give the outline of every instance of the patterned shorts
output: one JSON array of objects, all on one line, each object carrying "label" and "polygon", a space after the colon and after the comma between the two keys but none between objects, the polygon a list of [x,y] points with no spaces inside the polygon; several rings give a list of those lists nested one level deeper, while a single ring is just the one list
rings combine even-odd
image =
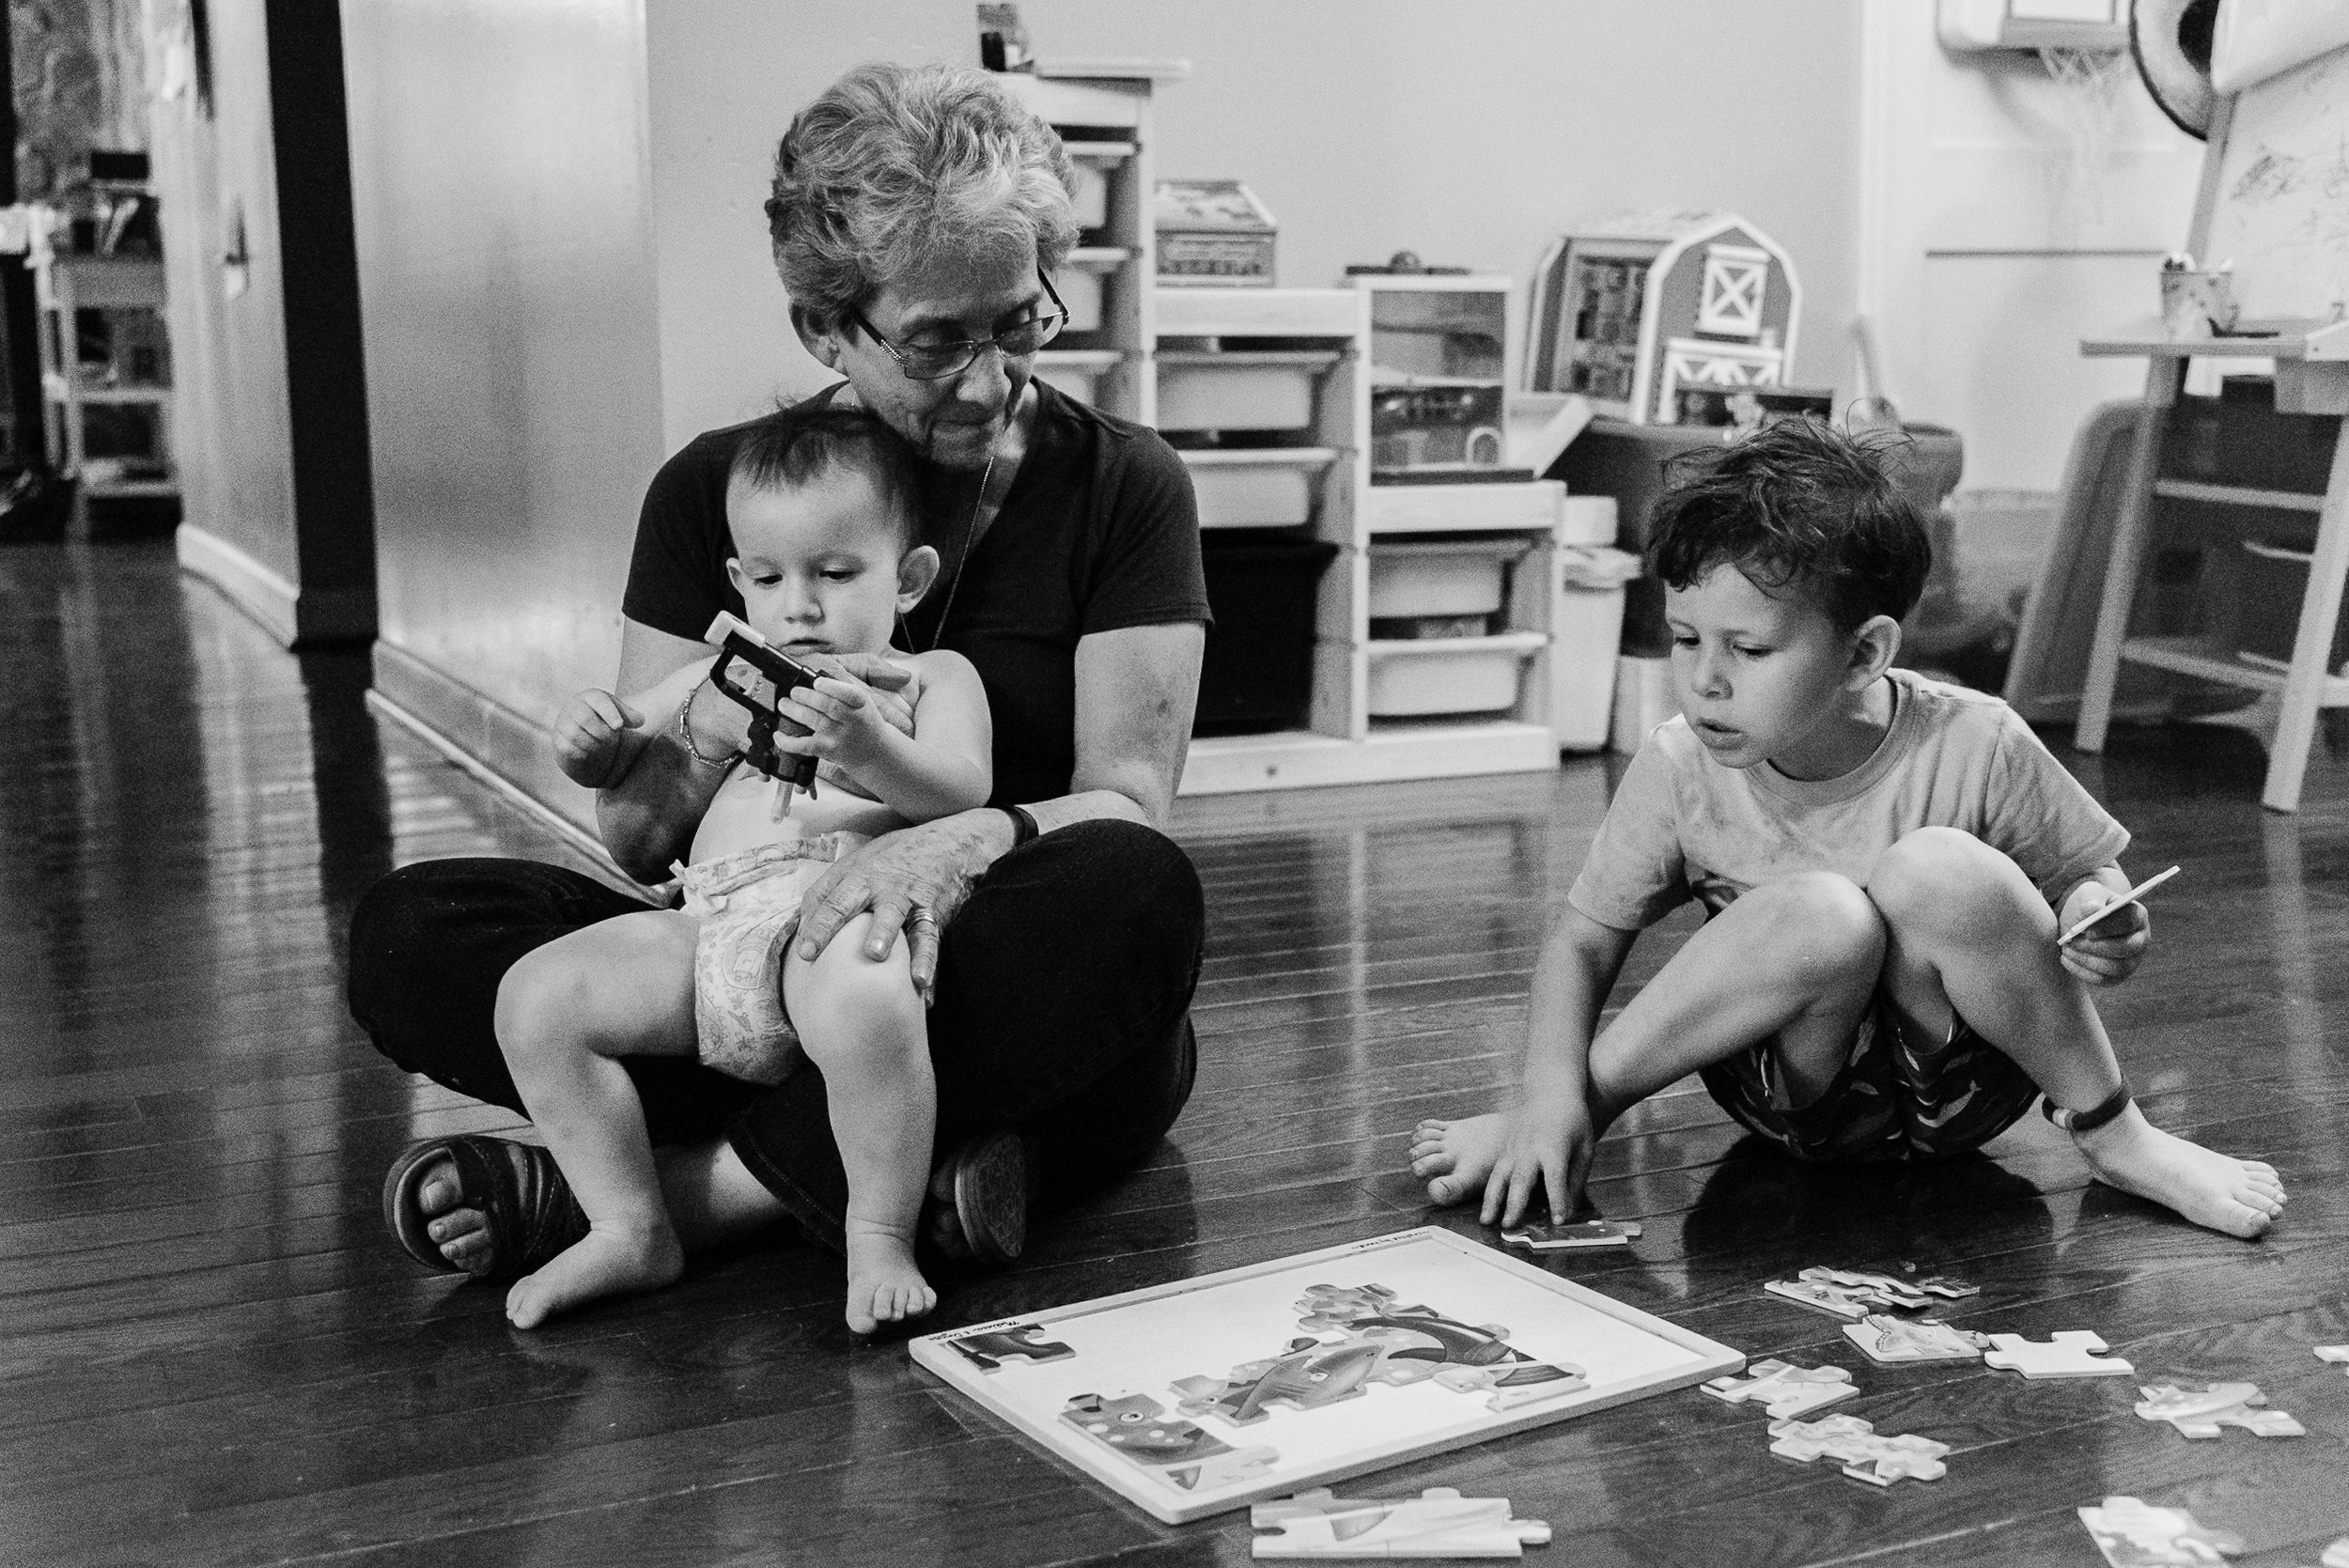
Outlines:
[{"label": "patterned shorts", "polygon": [[779,1083],[798,1066],[803,1054],[784,1005],[781,980],[785,936],[808,887],[832,863],[867,841],[864,834],[835,832],[754,846],[679,869],[685,912],[701,919],[694,958],[695,1018],[701,1063],[753,1083]]},{"label": "patterned shorts", "polygon": [[1943,1157],[1965,1153],[1989,1141],[2029,1110],[2041,1091],[2013,1059],[1983,1041],[1961,1017],[1945,1042],[1921,1045],[1921,1031],[1904,1022],[1886,992],[1878,989],[1856,1033],[1846,1061],[1827,1091],[1807,1106],[1789,1108],[1773,1038],[1701,1071],[1701,1079],[1715,1100],[1742,1125],[1805,1162],[1863,1162]]}]

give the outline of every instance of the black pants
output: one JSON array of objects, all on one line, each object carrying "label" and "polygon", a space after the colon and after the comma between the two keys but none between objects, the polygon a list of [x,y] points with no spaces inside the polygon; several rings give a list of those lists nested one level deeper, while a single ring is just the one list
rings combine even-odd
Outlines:
[{"label": "black pants", "polygon": [[[1028,1137],[1041,1205],[1074,1201],[1141,1163],[1171,1126],[1191,1090],[1196,1053],[1187,1017],[1205,936],[1202,888],[1186,854],[1159,832],[1128,822],[1097,819],[1057,830],[998,860],[943,934],[927,1031],[938,1090],[937,1142],[941,1150],[980,1132],[1010,1127]],[[350,963],[350,1008],[381,1051],[397,1064],[479,1100],[524,1110],[493,1033],[494,1004],[502,977],[520,956],[568,932],[645,906],[579,873],[532,861],[460,859],[419,862],[386,875],[354,911]],[[771,1089],[742,1082],[682,1058],[627,1059],[657,1147],[725,1137],[749,1168],[819,1242],[841,1246],[848,1185],[830,1126],[823,1077],[811,1065]]]}]

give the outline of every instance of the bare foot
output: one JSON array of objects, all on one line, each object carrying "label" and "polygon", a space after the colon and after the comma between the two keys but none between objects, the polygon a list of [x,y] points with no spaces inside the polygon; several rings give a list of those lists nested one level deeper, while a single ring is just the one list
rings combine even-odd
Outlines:
[{"label": "bare foot", "polygon": [[655,1229],[592,1224],[587,1235],[510,1287],[506,1305],[507,1317],[515,1327],[531,1329],[553,1315],[604,1296],[655,1289],[674,1282],[682,1272],[685,1253],[674,1231],[664,1220]]},{"label": "bare foot", "polygon": [[1418,1125],[1410,1150],[1412,1174],[1426,1179],[1429,1198],[1439,1206],[1465,1202],[1480,1193],[1497,1160],[1505,1126],[1498,1114],[1485,1114],[1455,1121],[1430,1119]]},{"label": "bare foot", "polygon": [[2155,1128],[2133,1104],[2112,1122],[2074,1138],[2095,1176],[2112,1187],[2166,1206],[2197,1224],[2247,1239],[2263,1233],[2281,1212],[2287,1196],[2274,1170],[2267,1164],[2223,1156]]},{"label": "bare foot", "polygon": [[892,1226],[848,1217],[845,1231],[848,1281],[846,1320],[852,1332],[864,1336],[876,1332],[880,1325],[925,1315],[936,1305],[936,1295],[915,1265],[910,1226]]},{"label": "bare foot", "polygon": [[421,1178],[416,1190],[416,1208],[430,1219],[427,1232],[450,1265],[474,1274],[488,1267],[491,1262],[490,1241],[481,1210],[463,1205],[463,1193],[453,1160],[442,1159]]}]

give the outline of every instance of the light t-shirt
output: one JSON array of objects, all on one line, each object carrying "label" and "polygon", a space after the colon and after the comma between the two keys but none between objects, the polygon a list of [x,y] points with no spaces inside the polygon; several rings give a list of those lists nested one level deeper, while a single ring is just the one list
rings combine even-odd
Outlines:
[{"label": "light t-shirt", "polygon": [[1832,871],[1864,886],[1875,861],[1891,845],[1921,827],[1940,826],[1964,831],[2012,858],[2052,904],[2095,869],[2117,861],[2130,836],[2061,765],[2009,706],[1996,697],[1891,670],[1896,710],[1890,729],[1868,762],[1839,778],[1807,782],[1787,778],[1766,762],[1742,771],[1717,763],[1681,717],[1658,725],[1631,762],[1568,897],[1575,908],[1600,924],[1621,930],[1641,930],[1693,896],[1716,914],[1750,888],[1806,872]]}]

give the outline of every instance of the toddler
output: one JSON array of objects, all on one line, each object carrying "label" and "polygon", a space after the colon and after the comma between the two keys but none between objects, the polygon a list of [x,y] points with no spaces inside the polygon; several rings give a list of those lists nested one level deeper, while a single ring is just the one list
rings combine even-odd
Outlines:
[{"label": "toddler", "polygon": [[[754,1082],[776,1082],[804,1056],[825,1077],[831,1123],[848,1175],[846,1320],[857,1333],[929,1311],[936,1298],[913,1259],[913,1229],[929,1172],[936,1106],[923,1001],[911,983],[904,942],[877,962],[865,955],[870,914],[858,916],[811,962],[783,949],[804,891],[834,861],[879,832],[982,805],[991,791],[990,717],[976,671],[953,651],[894,656],[913,671],[911,733],[894,728],[875,691],[825,661],[826,654],[886,654],[897,617],[919,602],[940,570],[938,551],[918,538],[918,458],[898,435],[863,411],[813,408],[774,414],[745,438],[729,473],[725,515],[738,554],[726,564],[752,628],[787,656],[828,674],[776,705],[805,735],[776,737],[779,752],[820,758],[817,790],[800,794],[729,757],[708,758],[690,727],[683,732],[697,759],[728,770],[694,831],[683,909],[626,914],[573,932],[523,956],[501,983],[497,1036],[521,1094],[590,1224],[585,1236],[510,1288],[506,1313],[521,1328],[598,1296],[665,1285],[681,1272],[683,1252],[661,1199],[641,1105],[620,1057],[685,1056]],[[709,666],[702,660],[628,698],[591,689],[568,703],[556,725],[558,762],[572,779],[600,788],[618,782],[661,725],[679,725]]]}]

